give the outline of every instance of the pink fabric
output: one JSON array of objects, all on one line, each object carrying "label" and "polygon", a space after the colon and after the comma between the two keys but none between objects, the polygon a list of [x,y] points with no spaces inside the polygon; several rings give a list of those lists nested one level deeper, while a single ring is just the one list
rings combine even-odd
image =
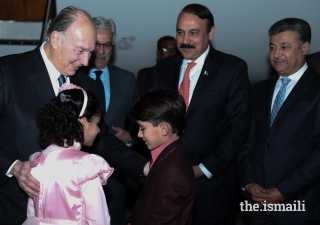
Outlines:
[{"label": "pink fabric", "polygon": [[150,162],[150,170],[156,160],[160,154],[166,147],[179,138],[178,136],[177,138],[166,143],[151,151],[152,160]]},{"label": "pink fabric", "polygon": [[41,187],[40,193],[38,197],[34,199],[29,199],[28,206],[27,219],[23,225],[44,224],[88,224],[88,218],[90,218],[90,224],[110,224],[110,218],[103,191],[101,184],[106,184],[108,178],[113,172],[113,170],[104,159],[99,156],[79,151],[79,143],[74,146],[66,148],[51,145],[42,152],[37,152],[30,156],[30,160],[39,162],[37,166],[31,170],[31,174],[40,181]]}]

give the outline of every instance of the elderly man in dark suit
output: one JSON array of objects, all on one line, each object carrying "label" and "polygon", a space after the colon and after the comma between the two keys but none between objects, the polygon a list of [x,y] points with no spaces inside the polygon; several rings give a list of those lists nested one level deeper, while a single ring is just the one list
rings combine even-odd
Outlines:
[{"label": "elderly man in dark suit", "polygon": [[293,224],[298,225],[319,224],[320,218],[320,172],[320,77],[306,62],[306,57],[311,43],[311,30],[309,25],[305,20],[294,18],[287,18],[274,23],[269,30],[270,41],[269,45],[270,49],[269,53],[270,63],[279,75],[256,84],[254,88],[253,105],[253,120],[250,135],[239,157],[238,168],[240,180],[243,188],[243,192],[248,198],[249,203],[262,206],[258,211],[249,212],[250,224],[262,224],[266,225],[273,224]]},{"label": "elderly man in dark suit", "polygon": [[[96,45],[95,51],[90,60],[89,67],[85,68],[87,74],[96,82],[98,90],[98,96],[105,113],[104,120],[109,126],[109,132],[116,135],[121,140],[129,146],[133,145],[137,140],[137,135],[138,127],[134,119],[129,114],[129,109],[135,102],[139,96],[136,80],[134,74],[130,72],[109,63],[110,62],[116,37],[116,25],[112,19],[106,19],[102,17],[93,17],[93,22],[97,30]],[[108,184],[103,187],[105,191],[109,211],[111,218],[111,225],[123,225],[125,214],[125,193],[126,189],[124,185],[125,177],[116,170],[112,177],[108,180]]]},{"label": "elderly man in dark suit", "polygon": [[199,225],[226,224],[234,224],[236,204],[236,187],[237,183],[235,167],[235,159],[249,132],[251,115],[249,108],[250,85],[247,72],[247,65],[243,60],[234,56],[220,52],[210,46],[209,41],[213,38],[215,31],[213,16],[207,7],[197,4],[191,4],[184,7],[178,17],[176,28],[176,36],[178,48],[182,55],[176,55],[163,60],[156,66],[157,86],[179,91],[184,96],[187,106],[187,110],[185,118],[185,126],[181,134],[184,146],[191,161],[196,179],[196,191],[194,219],[193,224]]},{"label": "elderly man in dark suit", "polygon": [[[29,52],[0,58],[0,171],[2,175],[0,181],[0,225],[22,224],[26,217],[28,195],[32,197],[37,195],[40,189],[40,184],[30,173],[31,168],[37,165],[33,162],[27,161],[31,154],[42,149],[38,144],[38,130],[35,119],[36,112],[58,93],[59,85],[64,82],[71,82],[95,93],[96,87],[93,80],[82,72],[78,71],[79,67],[88,65],[88,61],[92,52],[95,48],[96,36],[96,30],[89,15],[86,11],[70,6],[61,11],[51,23],[46,36],[46,41],[40,46]],[[139,177],[147,160],[134,152],[114,136],[109,134],[107,125],[103,124],[95,152],[105,158],[112,166],[133,176]]]}]

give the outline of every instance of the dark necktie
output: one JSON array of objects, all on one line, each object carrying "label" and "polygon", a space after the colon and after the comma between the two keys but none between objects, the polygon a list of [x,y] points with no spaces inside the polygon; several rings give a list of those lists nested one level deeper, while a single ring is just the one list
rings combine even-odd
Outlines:
[{"label": "dark necktie", "polygon": [[93,72],[96,74],[96,80],[95,80],[97,88],[98,96],[98,97],[100,100],[100,104],[103,111],[104,112],[106,112],[105,99],[105,95],[104,88],[103,84],[101,80],[102,71],[101,70],[97,70]]},{"label": "dark necktie", "polygon": [[65,79],[64,75],[60,75],[58,79],[59,85],[59,87],[63,86],[61,85],[65,83]]}]

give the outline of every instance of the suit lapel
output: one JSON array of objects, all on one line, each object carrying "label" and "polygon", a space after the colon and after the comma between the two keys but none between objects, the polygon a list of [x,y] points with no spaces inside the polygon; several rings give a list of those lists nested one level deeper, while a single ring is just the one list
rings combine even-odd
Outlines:
[{"label": "suit lapel", "polygon": [[269,131],[270,126],[271,108],[273,94],[277,80],[278,80],[278,76],[276,76],[266,81],[266,83],[263,83],[257,87],[260,90],[254,90],[254,92],[261,93],[261,95],[257,96],[255,101],[254,104],[258,106],[258,111],[257,111],[259,118],[263,118],[265,125],[265,126]]},{"label": "suit lapel", "polygon": [[218,60],[219,60],[216,54],[215,55],[215,51],[211,46],[208,54],[206,58],[203,66],[198,80],[194,90],[187,113],[192,109],[196,101],[200,98],[204,85],[206,85],[208,80],[212,76],[214,76],[214,72],[218,66]]},{"label": "suit lapel", "polygon": [[312,83],[312,81],[314,78],[313,74],[310,70],[309,68],[308,68],[299,80],[290,93],[284,102],[277,115],[275,119],[273,124],[275,124],[292,104],[305,92]]},{"label": "suit lapel", "polygon": [[30,74],[28,77],[36,92],[41,100],[42,103],[46,103],[50,101],[51,99],[55,97],[55,95],[49,75],[46,67],[41,55],[39,46],[31,53],[30,62]]}]

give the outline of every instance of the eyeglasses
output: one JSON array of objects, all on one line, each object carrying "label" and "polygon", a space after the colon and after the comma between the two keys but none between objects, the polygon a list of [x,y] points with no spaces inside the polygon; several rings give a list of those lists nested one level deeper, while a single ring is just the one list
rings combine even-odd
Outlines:
[{"label": "eyeglasses", "polygon": [[161,48],[161,51],[165,53],[170,53],[168,52],[175,53],[177,52],[177,48]]},{"label": "eyeglasses", "polygon": [[106,50],[111,50],[114,45],[111,43],[99,44],[101,43],[96,42],[96,48],[99,49],[100,49],[101,46],[103,46],[103,49]]}]

